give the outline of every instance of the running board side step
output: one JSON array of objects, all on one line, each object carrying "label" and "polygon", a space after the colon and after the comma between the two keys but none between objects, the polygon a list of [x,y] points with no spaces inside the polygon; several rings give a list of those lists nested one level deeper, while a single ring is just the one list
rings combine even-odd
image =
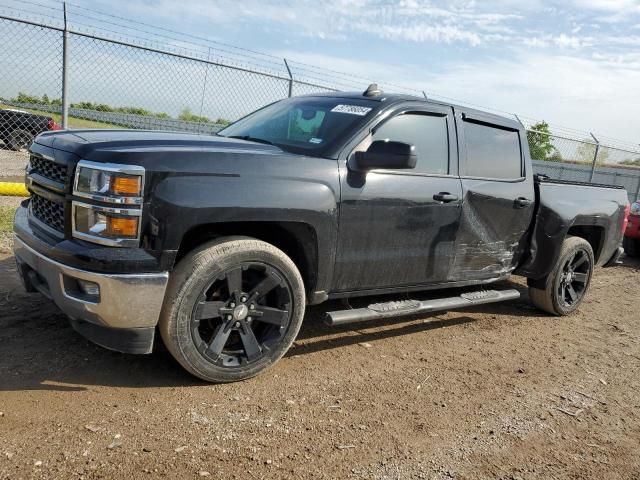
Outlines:
[{"label": "running board side step", "polygon": [[406,315],[410,315],[461,308],[469,306],[500,302],[520,298],[520,291],[513,289],[503,291],[487,290],[465,293],[458,296],[424,301],[412,300],[406,300],[372,304],[365,308],[352,309],[327,312],[325,319],[326,324],[332,326],[338,326],[352,323],[368,321]]}]

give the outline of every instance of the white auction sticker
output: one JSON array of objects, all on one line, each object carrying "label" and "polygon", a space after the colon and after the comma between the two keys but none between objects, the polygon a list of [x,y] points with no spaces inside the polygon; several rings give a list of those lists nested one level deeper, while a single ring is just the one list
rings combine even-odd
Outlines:
[{"label": "white auction sticker", "polygon": [[353,115],[364,116],[372,110],[372,109],[368,107],[364,107],[356,105],[347,105],[341,104],[334,107],[331,112],[351,114]]}]

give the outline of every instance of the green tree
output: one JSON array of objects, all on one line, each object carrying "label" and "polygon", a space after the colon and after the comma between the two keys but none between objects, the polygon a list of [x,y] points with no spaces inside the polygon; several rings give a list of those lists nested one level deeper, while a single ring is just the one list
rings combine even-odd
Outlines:
[{"label": "green tree", "polygon": [[[131,106],[125,107],[114,107],[110,105],[101,103],[85,101],[75,103],[71,103],[70,107],[74,108],[90,110],[102,112],[114,112],[170,119],[171,116],[164,112],[153,112],[140,107],[135,107]],[[23,92],[19,92],[17,97],[11,99],[12,102],[30,104],[45,104],[55,106],[61,106],[62,102],[60,98],[56,98],[50,99],[46,93],[41,97],[36,96]],[[203,122],[210,122],[210,119],[192,114],[189,109],[184,109],[182,113],[188,121]]]},{"label": "green tree", "polygon": [[532,159],[537,160],[552,161],[557,162],[562,161],[562,157],[559,151],[552,143],[552,136],[549,129],[549,125],[544,121],[543,121],[531,126],[531,128],[526,132]]},{"label": "green tree", "polygon": [[41,103],[41,102],[40,98],[33,96],[23,92],[19,92],[17,97],[11,100],[18,103],[27,103],[36,104]]},{"label": "green tree", "polygon": [[620,162],[621,165],[637,166],[640,167],[640,157],[639,157],[635,159],[627,159]]}]

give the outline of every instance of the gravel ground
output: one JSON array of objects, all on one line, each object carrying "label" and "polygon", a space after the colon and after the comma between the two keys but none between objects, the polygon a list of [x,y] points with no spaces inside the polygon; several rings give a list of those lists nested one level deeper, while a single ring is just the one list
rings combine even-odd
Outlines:
[{"label": "gravel ground", "polygon": [[26,197],[1,196],[0,197],[0,207],[10,207],[17,208],[18,206]]},{"label": "gravel ground", "polygon": [[29,159],[29,154],[26,152],[17,152],[7,149],[1,141],[0,144],[0,179],[6,181],[9,179],[13,180],[18,179],[24,179],[24,171]]},{"label": "gravel ground", "polygon": [[[17,152],[7,149],[0,140],[0,182],[24,182],[24,171],[29,158],[27,152]],[[12,246],[11,233],[0,230],[0,254],[10,252]],[[24,198],[18,197],[0,196],[0,209],[7,207],[17,207]]]},{"label": "gravel ground", "polygon": [[[310,308],[302,332],[289,354],[268,373],[246,382],[227,385],[206,385],[185,374],[162,348],[148,356],[129,356],[104,350],[85,341],[70,328],[64,316],[53,305],[38,295],[26,295],[18,285],[12,256],[0,257],[0,479],[58,478],[373,479],[640,479],[640,322],[638,294],[640,263],[625,259],[624,266],[596,272],[590,294],[578,313],[566,318],[552,318],[531,308],[525,295],[518,301],[352,328],[331,329],[320,324],[321,313],[336,304]],[[507,285],[525,290],[521,282]]]},{"label": "gravel ground", "polygon": [[[12,197],[0,196],[0,254],[4,253],[8,253],[12,251],[12,227],[13,209],[17,207],[24,198],[18,197]],[[6,213],[7,209],[11,212],[8,218],[12,220],[8,225],[2,221]]]},{"label": "gravel ground", "polygon": [[8,197],[0,196],[0,254],[4,253],[8,253],[12,251],[12,227],[14,210],[23,199],[16,197]]}]

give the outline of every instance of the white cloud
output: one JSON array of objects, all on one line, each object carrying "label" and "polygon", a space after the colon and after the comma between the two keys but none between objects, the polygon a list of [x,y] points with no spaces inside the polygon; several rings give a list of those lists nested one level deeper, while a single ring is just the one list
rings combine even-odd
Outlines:
[{"label": "white cloud", "polygon": [[573,5],[578,8],[592,9],[597,10],[611,12],[616,12],[627,11],[627,13],[640,13],[640,3],[636,0],[573,0]]},{"label": "white cloud", "polygon": [[540,48],[544,48],[549,46],[550,44],[549,40],[545,38],[539,37],[525,37],[523,40],[523,44],[528,47]]},{"label": "white cloud", "polygon": [[[346,39],[354,33],[364,33],[388,40],[441,43],[459,43],[475,46],[487,42],[498,42],[503,34],[515,34],[513,26],[523,19],[521,15],[512,12],[506,13],[472,1],[428,1],[404,0],[397,2],[386,0],[326,0],[319,2],[312,0],[285,1],[271,0],[220,0],[213,2],[206,0],[195,0],[179,2],[172,0],[159,0],[153,4],[151,15],[171,19],[207,20],[214,24],[241,25],[251,22],[283,28],[288,35],[298,35],[327,39]],[[120,0],[109,1],[112,8],[120,5],[135,16],[146,16],[150,14],[148,5]]]},{"label": "white cloud", "polygon": [[314,54],[301,54],[294,51],[281,51],[276,54],[323,67],[359,73],[363,78],[361,88],[366,87],[364,78],[379,82],[386,91],[398,91],[391,84],[398,84],[414,88],[417,95],[422,89],[435,98],[448,99],[484,107],[488,110],[517,113],[525,117],[544,119],[553,124],[566,125],[576,129],[596,132],[610,137],[628,139],[640,144],[640,127],[637,122],[637,114],[640,109],[640,68],[640,53],[634,58],[626,57],[617,62],[609,58],[597,58],[587,59],[564,55],[521,52],[511,60],[491,58],[435,69],[417,65],[381,65],[371,61],[356,61],[344,58]]},{"label": "white cloud", "polygon": [[[211,36],[222,30],[239,32],[237,38],[246,38],[245,46],[258,50],[261,33],[292,47],[286,52],[274,52],[278,57],[297,58],[308,63],[384,82],[391,82],[524,114],[579,128],[598,130],[614,137],[640,138],[640,129],[636,117],[640,107],[640,22],[640,0],[441,0],[323,0],[218,0],[214,2],[207,0],[158,0],[153,6],[129,0],[96,0],[127,12],[133,17],[143,16],[158,19],[179,19],[185,25],[204,25]],[[355,85],[363,89],[366,81],[345,76],[328,78],[333,74],[318,71],[307,74],[340,87]],[[408,65],[406,58],[417,58],[416,51],[421,48],[428,49],[430,59],[440,56],[444,59],[436,65]],[[353,40],[371,42],[371,51],[358,51],[347,43]],[[378,64],[369,60],[382,41],[387,51]],[[344,51],[345,58],[323,55],[330,48]],[[333,40],[329,42],[310,42],[308,38]],[[450,46],[442,56],[444,45]],[[405,49],[414,54],[405,56]]]},{"label": "white cloud", "polygon": [[576,49],[580,48],[586,44],[586,40],[580,38],[576,36],[569,36],[563,33],[558,36],[554,37],[553,40],[554,44],[562,48],[569,48]]},{"label": "white cloud", "polygon": [[446,43],[462,42],[467,43],[472,46],[480,45],[483,41],[481,36],[477,33],[466,31],[458,27],[451,25],[434,25],[423,24],[400,26],[387,25],[381,26],[361,24],[357,28],[361,31],[380,36],[382,38],[397,41],[427,42]]}]

